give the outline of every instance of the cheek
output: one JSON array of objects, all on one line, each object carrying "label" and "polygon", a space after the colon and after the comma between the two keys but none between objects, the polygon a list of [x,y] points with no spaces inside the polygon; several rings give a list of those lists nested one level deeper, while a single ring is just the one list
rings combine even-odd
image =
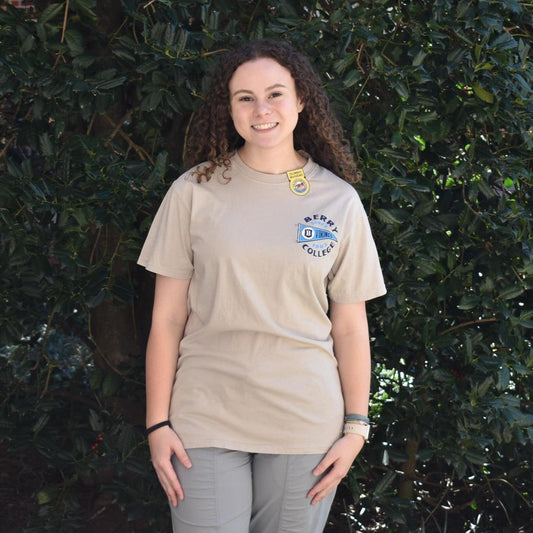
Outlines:
[{"label": "cheek", "polygon": [[242,120],[242,119],[245,114],[245,110],[244,106],[240,105],[236,104],[238,105],[230,105],[229,108],[229,113],[232,119],[235,120]]},{"label": "cheek", "polygon": [[238,127],[238,124],[242,122],[243,118],[242,114],[243,113],[238,110],[233,109],[230,113],[230,116],[235,126]]},{"label": "cheek", "polygon": [[304,106],[300,101],[296,100],[291,100],[283,103],[283,110],[284,114],[298,114],[303,110]]},{"label": "cheek", "polygon": [[243,136],[242,135],[246,128],[245,126],[247,122],[245,120],[242,110],[232,109],[230,112],[230,116],[233,126],[239,135]]}]

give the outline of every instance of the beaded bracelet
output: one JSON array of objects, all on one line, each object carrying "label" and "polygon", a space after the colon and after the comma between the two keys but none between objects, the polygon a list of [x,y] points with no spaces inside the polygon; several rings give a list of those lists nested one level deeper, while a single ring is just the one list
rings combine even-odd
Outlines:
[{"label": "beaded bracelet", "polygon": [[170,426],[170,422],[171,421],[167,420],[156,424],[149,427],[145,430],[145,434],[148,435],[154,431],[162,427],[166,426]]},{"label": "beaded bracelet", "polygon": [[356,434],[364,438],[365,441],[367,441],[369,437],[369,433],[370,427],[369,425],[365,425],[358,423],[345,423],[343,431],[344,435],[349,434]]},{"label": "beaded bracelet", "polygon": [[352,422],[357,421],[362,422],[368,425],[370,422],[369,418],[366,416],[358,414],[346,414],[344,417],[344,421],[347,422]]}]

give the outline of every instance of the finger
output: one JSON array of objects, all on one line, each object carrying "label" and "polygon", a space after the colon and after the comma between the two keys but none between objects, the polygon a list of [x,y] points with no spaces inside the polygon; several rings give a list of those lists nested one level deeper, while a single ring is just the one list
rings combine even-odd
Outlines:
[{"label": "finger", "polygon": [[173,468],[171,466],[170,470],[164,469],[157,472],[160,482],[166,494],[169,501],[173,506],[177,506],[179,501],[184,500],[184,493],[180,483],[175,473]]},{"label": "finger", "polygon": [[192,464],[188,455],[183,447],[177,447],[173,450],[178,460],[183,466],[187,468],[191,468]]},{"label": "finger", "polygon": [[314,474],[312,475],[318,476],[322,474],[327,471],[327,469],[331,467],[337,459],[333,454],[328,453],[320,462],[315,468],[312,473]]},{"label": "finger", "polygon": [[327,496],[337,487],[338,483],[332,483],[320,488],[308,497],[311,501],[311,505],[315,505],[321,501]]},{"label": "finger", "polygon": [[318,482],[312,488],[307,495],[307,498],[311,500],[311,504],[317,503],[325,498],[331,491],[335,489],[342,480],[344,476],[342,470],[334,468]]},{"label": "finger", "polygon": [[326,475],[320,482],[319,482],[314,486],[312,488],[308,493],[307,498],[314,502],[319,495],[326,491],[329,486],[331,482]]},{"label": "finger", "polygon": [[178,500],[184,500],[184,493],[173,465],[170,459],[154,461],[153,464],[160,482],[169,500],[175,505],[177,505]]},{"label": "finger", "polygon": [[321,488],[317,488],[317,492],[316,490],[312,495],[308,496],[310,500],[311,505],[315,505],[321,501],[329,494],[330,494],[335,487],[336,485],[332,484],[334,485],[329,485]]}]

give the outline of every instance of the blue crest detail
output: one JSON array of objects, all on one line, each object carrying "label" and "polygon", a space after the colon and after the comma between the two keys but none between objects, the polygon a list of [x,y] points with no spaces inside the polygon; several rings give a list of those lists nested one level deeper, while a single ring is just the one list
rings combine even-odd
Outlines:
[{"label": "blue crest detail", "polygon": [[297,243],[307,242],[311,242],[323,240],[332,240],[337,242],[337,238],[331,231],[321,228],[313,226],[301,224],[298,224],[298,236]]}]

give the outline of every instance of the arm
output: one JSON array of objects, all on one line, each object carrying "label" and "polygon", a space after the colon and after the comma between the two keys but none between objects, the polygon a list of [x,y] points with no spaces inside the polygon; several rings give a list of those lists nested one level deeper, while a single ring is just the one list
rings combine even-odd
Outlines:
[{"label": "arm", "polygon": [[[177,364],[179,345],[183,334],[188,312],[187,301],[189,280],[180,280],[157,275],[151,326],[146,355],[146,403],[147,407],[146,420],[147,427],[168,419],[171,395]],[[180,440],[172,429],[167,426],[157,429],[148,436],[152,462],[162,486],[171,504],[175,506],[184,496],[181,486],[172,466],[170,459],[174,453],[185,467],[190,467],[190,462]]]},{"label": "arm", "polygon": [[[330,317],[332,324],[332,336],[334,344],[334,353],[337,360],[345,407],[345,413],[367,414],[370,388],[370,374],[371,370],[369,337],[365,301],[353,304],[339,304],[331,301],[330,312]],[[347,434],[334,443],[326,455],[313,472],[317,476],[329,470],[325,476],[314,486],[307,495],[313,504],[320,501],[335,488],[346,475],[353,462],[361,450],[364,444],[363,437],[353,434]]]}]

